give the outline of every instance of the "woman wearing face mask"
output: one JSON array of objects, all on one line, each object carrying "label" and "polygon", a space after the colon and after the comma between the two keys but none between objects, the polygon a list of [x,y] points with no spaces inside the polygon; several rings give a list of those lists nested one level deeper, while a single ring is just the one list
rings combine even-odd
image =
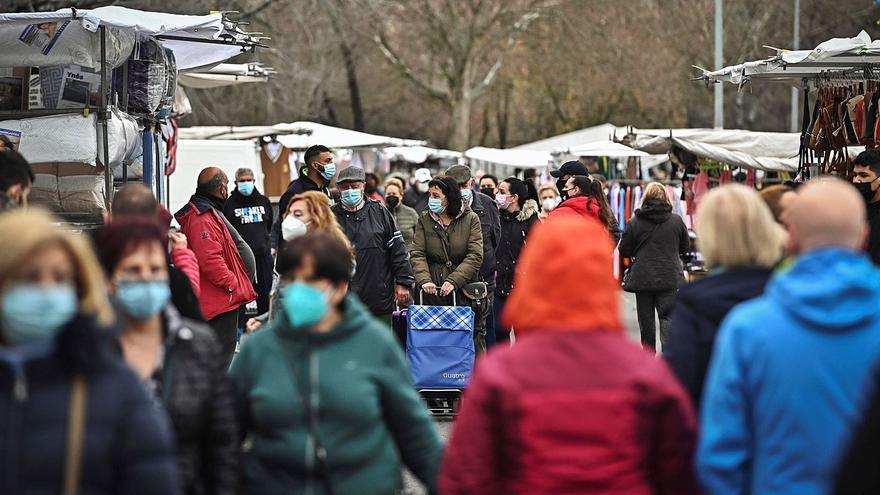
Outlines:
[{"label": "woman wearing face mask", "polygon": [[[466,298],[460,292],[465,285],[480,280],[479,272],[483,258],[483,242],[479,216],[462,203],[459,186],[455,179],[447,176],[439,176],[430,181],[428,210],[421,215],[417,224],[411,257],[411,262],[416,283],[415,287],[429,296],[424,298],[424,304],[448,304],[453,300],[449,296],[454,291],[459,291],[455,300],[460,305],[467,305]],[[482,348],[481,341],[476,334],[477,343]]]},{"label": "woman wearing face mask", "polygon": [[549,218],[577,215],[597,219],[605,226],[616,244],[620,239],[621,233],[602,190],[601,183],[588,176],[573,176],[567,180],[564,190],[568,199],[559,204],[550,214]]},{"label": "woman wearing face mask", "polygon": [[411,251],[415,230],[416,223],[418,222],[418,213],[412,208],[402,203],[403,195],[403,187],[397,179],[391,179],[386,182],[385,187],[385,204],[394,218],[397,226],[403,236],[407,251]]},{"label": "woman wearing face mask", "polygon": [[256,333],[245,343],[230,372],[239,394],[243,435],[250,440],[244,454],[244,493],[264,494],[287,493],[390,495],[401,489],[401,462],[434,492],[436,471],[441,449],[437,433],[413,386],[403,355],[388,328],[377,321],[355,295],[347,295],[352,271],[350,249],[337,238],[326,233],[317,233],[289,241],[278,258],[278,270],[292,281],[285,290],[282,312],[266,330]]},{"label": "woman wearing face mask", "polygon": [[511,177],[499,184],[496,200],[500,210],[501,238],[496,252],[497,272],[493,313],[495,320],[495,336],[487,335],[487,349],[496,343],[510,345],[510,328],[503,325],[500,318],[506,301],[512,290],[514,278],[520,253],[525,245],[527,236],[538,219],[539,208],[536,202],[528,199],[528,188],[521,180]]},{"label": "woman wearing face mask", "polygon": [[165,246],[167,241],[157,224],[143,220],[121,220],[108,225],[97,236],[96,245],[122,325],[119,344],[124,359],[140,378],[157,404],[161,404],[171,420],[177,445],[178,475],[185,494],[229,494],[237,492],[239,442],[232,385],[226,374],[225,363],[212,330],[204,324],[182,318],[169,301],[168,274]]},{"label": "woman wearing face mask", "polygon": [[541,202],[541,208],[538,216],[541,221],[546,220],[549,216],[550,212],[556,208],[561,201],[558,190],[554,184],[549,183],[542,185],[539,189],[539,198]]},{"label": "woman wearing face mask", "polygon": [[2,455],[6,467],[0,475],[0,494],[47,493],[63,493],[116,494],[180,494],[169,428],[163,414],[154,405],[132,371],[112,351],[111,334],[103,328],[112,318],[98,263],[82,240],[52,227],[52,219],[42,212],[8,213],[0,218],[0,228],[15,235],[0,236],[0,359],[0,423],[4,427]]},{"label": "woman wearing face mask", "polygon": [[496,177],[490,174],[485,174],[480,178],[479,182],[480,192],[490,197],[490,198],[494,198],[498,190],[498,182]]}]

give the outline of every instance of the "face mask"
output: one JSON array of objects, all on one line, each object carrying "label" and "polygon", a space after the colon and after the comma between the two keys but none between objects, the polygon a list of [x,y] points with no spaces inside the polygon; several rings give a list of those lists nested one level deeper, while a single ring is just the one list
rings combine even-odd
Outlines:
[{"label": "face mask", "polygon": [[349,189],[341,192],[341,202],[343,206],[350,208],[357,206],[362,200],[362,192],[358,189]]},{"label": "face mask", "polygon": [[397,207],[399,204],[399,198],[396,196],[389,196],[385,198],[386,204],[389,209],[393,209]]},{"label": "face mask", "polygon": [[473,193],[472,189],[468,188],[460,190],[462,198],[463,203],[470,203]]},{"label": "face mask", "polygon": [[336,172],[336,167],[335,163],[330,163],[326,164],[323,164],[323,168],[319,171],[325,180],[329,181],[335,176]]},{"label": "face mask", "polygon": [[483,188],[479,191],[482,193],[490,197],[493,197],[495,193],[494,194],[494,189],[490,188]]},{"label": "face mask", "polygon": [[495,197],[495,201],[499,208],[504,209],[508,207],[510,198],[507,194],[498,193]]},{"label": "face mask", "polygon": [[416,186],[417,190],[422,193],[427,193],[429,189],[429,183],[425,182],[424,183],[420,182],[416,184]]},{"label": "face mask", "polygon": [[875,197],[876,191],[872,189],[872,185],[874,181],[870,182],[858,183],[852,183],[858,191],[866,202],[870,202]]},{"label": "face mask", "polygon": [[441,200],[437,198],[429,198],[428,203],[428,207],[431,212],[437,215],[442,214],[445,210]]},{"label": "face mask", "polygon": [[115,296],[123,311],[133,320],[142,321],[157,315],[167,305],[171,295],[167,281],[142,281],[124,281],[119,283]]},{"label": "face mask", "polygon": [[252,181],[248,181],[246,182],[240,182],[237,186],[238,192],[245,196],[250,196],[253,192],[256,184]]},{"label": "face mask", "polygon": [[292,216],[289,216],[284,219],[281,226],[282,232],[282,238],[286,241],[290,241],[307,233],[307,224]]},{"label": "face mask", "polygon": [[315,325],[321,321],[326,314],[329,308],[327,297],[323,292],[307,284],[300,282],[293,282],[288,287],[283,290],[283,305],[292,327],[297,328],[307,328]]},{"label": "face mask", "polygon": [[561,196],[562,200],[568,199],[568,194],[564,190],[566,186],[567,180],[559,179],[556,183],[557,188],[560,193],[560,198]]},{"label": "face mask", "polygon": [[558,198],[554,199],[555,198],[547,198],[542,201],[542,208],[547,212],[551,211],[556,207],[558,202]]},{"label": "face mask", "polygon": [[3,296],[0,315],[6,336],[13,345],[19,345],[49,340],[55,337],[63,326],[70,321],[77,312],[78,302],[76,292],[72,286],[66,285],[47,288],[24,284],[11,287]]}]

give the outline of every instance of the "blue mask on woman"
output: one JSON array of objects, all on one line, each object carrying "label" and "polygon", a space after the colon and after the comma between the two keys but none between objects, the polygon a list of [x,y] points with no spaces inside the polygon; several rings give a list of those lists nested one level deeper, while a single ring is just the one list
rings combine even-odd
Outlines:
[{"label": "blue mask on woman", "polygon": [[312,327],[321,321],[327,313],[329,306],[326,295],[321,291],[307,284],[300,282],[293,282],[283,290],[283,306],[293,328],[305,328]]},{"label": "blue mask on woman", "polygon": [[247,181],[243,182],[238,182],[237,188],[240,193],[245,196],[250,196],[253,192],[255,188],[255,183],[252,181]]},{"label": "blue mask on woman", "polygon": [[6,337],[14,346],[50,340],[56,336],[63,326],[73,318],[78,309],[78,299],[74,287],[70,285],[61,285],[48,288],[26,284],[12,286],[4,295],[0,307],[0,316]]},{"label": "blue mask on woman", "polygon": [[145,320],[158,314],[167,305],[171,295],[169,286],[167,281],[152,280],[146,281],[126,281],[120,282],[114,298],[120,305],[123,312],[132,319],[138,321]]},{"label": "blue mask on woman", "polygon": [[431,212],[437,215],[439,215],[443,213],[445,209],[442,203],[442,200],[437,198],[429,198],[428,203],[428,207]]},{"label": "blue mask on woman", "polygon": [[341,201],[342,205],[349,208],[353,208],[361,203],[362,197],[362,192],[358,189],[349,189],[341,192]]}]

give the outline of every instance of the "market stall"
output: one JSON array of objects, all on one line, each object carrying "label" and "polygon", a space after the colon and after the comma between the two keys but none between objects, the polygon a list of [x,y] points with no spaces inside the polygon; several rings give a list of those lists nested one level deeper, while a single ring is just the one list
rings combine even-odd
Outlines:
[{"label": "market stall", "polygon": [[33,166],[37,177],[32,198],[63,216],[96,215],[110,204],[114,187],[132,180],[142,181],[163,200],[165,167],[159,127],[173,111],[177,77],[180,72],[206,70],[224,60],[262,45],[260,37],[243,31],[239,24],[223,13],[200,16],[179,15],[140,11],[119,7],[105,7],[89,10],[63,9],[56,12],[0,14],[0,133],[8,136]]}]

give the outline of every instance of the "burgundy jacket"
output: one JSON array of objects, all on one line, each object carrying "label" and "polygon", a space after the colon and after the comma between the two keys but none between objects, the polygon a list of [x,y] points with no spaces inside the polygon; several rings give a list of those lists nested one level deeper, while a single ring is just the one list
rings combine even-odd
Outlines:
[{"label": "burgundy jacket", "polygon": [[200,287],[199,297],[201,308],[206,320],[210,320],[223,313],[228,312],[256,299],[256,295],[235,244],[227,228],[221,212],[211,206],[209,202],[198,196],[193,196],[192,200],[175,215],[188,241],[198,260]]},{"label": "burgundy jacket", "polygon": [[532,331],[521,336],[513,348],[497,349],[480,359],[447,448],[440,478],[441,493],[445,495],[468,494],[494,495],[525,494],[689,495],[698,493],[692,466],[696,437],[695,417],[688,398],[663,361],[635,346],[619,333],[596,331]]}]

